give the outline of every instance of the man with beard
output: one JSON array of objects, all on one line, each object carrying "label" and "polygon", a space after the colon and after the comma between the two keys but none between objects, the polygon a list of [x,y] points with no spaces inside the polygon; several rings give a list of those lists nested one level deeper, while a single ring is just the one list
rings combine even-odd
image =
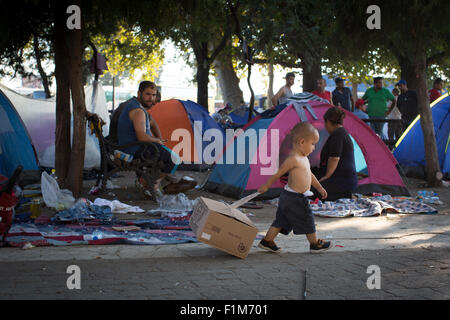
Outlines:
[{"label": "man with beard", "polygon": [[[178,155],[174,154],[171,150],[164,146],[165,140],[163,139],[159,128],[157,124],[147,111],[155,104],[157,95],[157,89],[155,84],[150,81],[142,81],[139,86],[138,95],[123,103],[118,109],[119,114],[113,114],[113,118],[117,119],[117,142],[120,146],[136,142],[148,142],[153,143],[158,149],[160,154],[161,174],[154,187],[156,192],[160,194],[160,184],[163,179],[169,177],[169,174],[174,173],[177,168],[180,161]],[[140,157],[149,158],[151,155],[152,149],[145,145],[140,146],[138,145],[122,149],[123,152],[138,158]],[[143,177],[138,177],[136,184],[139,189],[147,196],[151,196],[147,189],[152,186],[147,186]]]}]

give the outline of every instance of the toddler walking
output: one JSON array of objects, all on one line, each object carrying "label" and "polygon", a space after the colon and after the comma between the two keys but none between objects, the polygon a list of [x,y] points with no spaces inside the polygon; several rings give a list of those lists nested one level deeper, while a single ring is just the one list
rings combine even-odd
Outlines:
[{"label": "toddler walking", "polygon": [[319,142],[319,134],[312,124],[304,122],[295,126],[291,131],[291,135],[293,150],[276,173],[262,186],[257,191],[261,193],[265,193],[273,183],[287,173],[288,175],[288,183],[280,196],[276,217],[264,239],[262,239],[258,246],[263,249],[273,252],[277,252],[281,249],[275,245],[274,239],[280,233],[287,235],[292,231],[296,234],[305,234],[310,244],[310,252],[315,253],[324,251],[330,248],[331,242],[322,240],[317,238],[314,219],[309,203],[308,196],[312,196],[311,185],[319,192],[324,200],[327,196],[327,192],[311,172],[310,168],[310,164],[307,156],[313,152],[317,143]]}]

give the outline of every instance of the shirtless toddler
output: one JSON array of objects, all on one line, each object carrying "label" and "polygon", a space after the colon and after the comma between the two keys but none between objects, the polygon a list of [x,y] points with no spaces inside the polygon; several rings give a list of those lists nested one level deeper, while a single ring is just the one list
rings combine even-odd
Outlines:
[{"label": "shirtless toddler", "polygon": [[265,193],[273,183],[288,172],[288,183],[280,196],[278,207],[275,220],[264,238],[260,242],[259,247],[272,252],[279,252],[280,248],[276,246],[274,239],[280,233],[287,235],[292,231],[296,234],[305,234],[310,244],[310,251],[313,253],[324,251],[330,248],[331,242],[327,242],[317,238],[315,226],[314,217],[309,204],[308,196],[312,195],[310,189],[312,185],[319,192],[324,200],[327,196],[327,192],[311,172],[310,168],[310,164],[307,156],[313,152],[317,143],[319,142],[319,132],[309,123],[305,122],[297,125],[292,129],[291,134],[293,150],[276,173],[264,185],[259,188],[258,192]]}]

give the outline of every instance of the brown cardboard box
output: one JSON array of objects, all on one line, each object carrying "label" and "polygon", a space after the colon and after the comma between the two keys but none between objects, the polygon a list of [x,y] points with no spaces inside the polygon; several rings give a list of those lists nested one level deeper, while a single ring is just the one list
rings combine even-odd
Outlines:
[{"label": "brown cardboard box", "polygon": [[229,205],[207,198],[201,197],[194,208],[193,213],[190,219],[190,225],[198,240],[242,259],[246,258],[255,239],[258,231],[254,224],[247,216],[237,209],[233,209]]}]

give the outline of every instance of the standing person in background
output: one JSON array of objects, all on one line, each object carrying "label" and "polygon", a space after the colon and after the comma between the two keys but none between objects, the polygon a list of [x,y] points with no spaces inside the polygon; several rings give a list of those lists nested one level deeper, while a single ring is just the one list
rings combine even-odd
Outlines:
[{"label": "standing person in background", "polygon": [[[365,93],[362,99],[368,102],[368,107],[367,112],[370,119],[379,120],[384,120],[386,116],[387,112],[387,104],[389,100],[393,102],[391,106],[393,109],[395,106],[395,97],[390,91],[383,87],[383,77],[374,77],[374,86],[368,89]],[[374,122],[370,124],[372,128],[379,137],[383,139],[384,137],[383,130],[385,123],[381,122]]]},{"label": "standing person in background", "polygon": [[293,94],[290,88],[294,85],[295,79],[295,74],[291,72],[287,73],[285,78],[286,82],[285,86],[284,86],[279,90],[277,94],[272,97],[272,102],[274,107],[280,104],[286,103],[288,99],[289,98],[294,95]]},{"label": "standing person in background", "polygon": [[325,90],[326,86],[326,82],[325,79],[322,78],[317,80],[317,90],[313,91],[312,94],[313,94],[328,101],[328,102],[332,103],[331,98],[331,94],[330,92]]},{"label": "standing person in background", "polygon": [[[397,141],[403,133],[403,129],[402,122],[401,123],[402,116],[397,106],[393,107],[395,108],[389,108],[388,112],[387,119],[392,119],[399,120],[401,121],[395,122],[389,122],[388,125],[388,139],[391,141]],[[396,102],[400,93],[399,89],[395,88],[392,90],[392,94],[395,96]]]},{"label": "standing person in background", "polygon": [[333,105],[342,107],[348,111],[353,112],[354,110],[354,102],[351,90],[348,88],[344,86],[344,81],[343,79],[339,77],[335,79],[336,87],[336,88],[332,93],[332,99]]},{"label": "standing person in background", "polygon": [[442,95],[442,90],[444,85],[444,81],[440,78],[436,78],[433,85],[433,88],[429,90],[428,94],[429,94],[430,103],[434,102],[437,99]]},{"label": "standing person in background", "polygon": [[162,98],[160,90],[157,90],[156,96],[155,103],[156,104],[160,102],[161,102]]},{"label": "standing person in background", "polygon": [[408,89],[407,84],[405,80],[400,80],[397,84],[401,92],[397,100],[398,108],[401,114],[402,121],[403,127],[403,132],[407,129],[411,123],[419,114],[418,109],[418,101],[416,92],[412,90]]}]

